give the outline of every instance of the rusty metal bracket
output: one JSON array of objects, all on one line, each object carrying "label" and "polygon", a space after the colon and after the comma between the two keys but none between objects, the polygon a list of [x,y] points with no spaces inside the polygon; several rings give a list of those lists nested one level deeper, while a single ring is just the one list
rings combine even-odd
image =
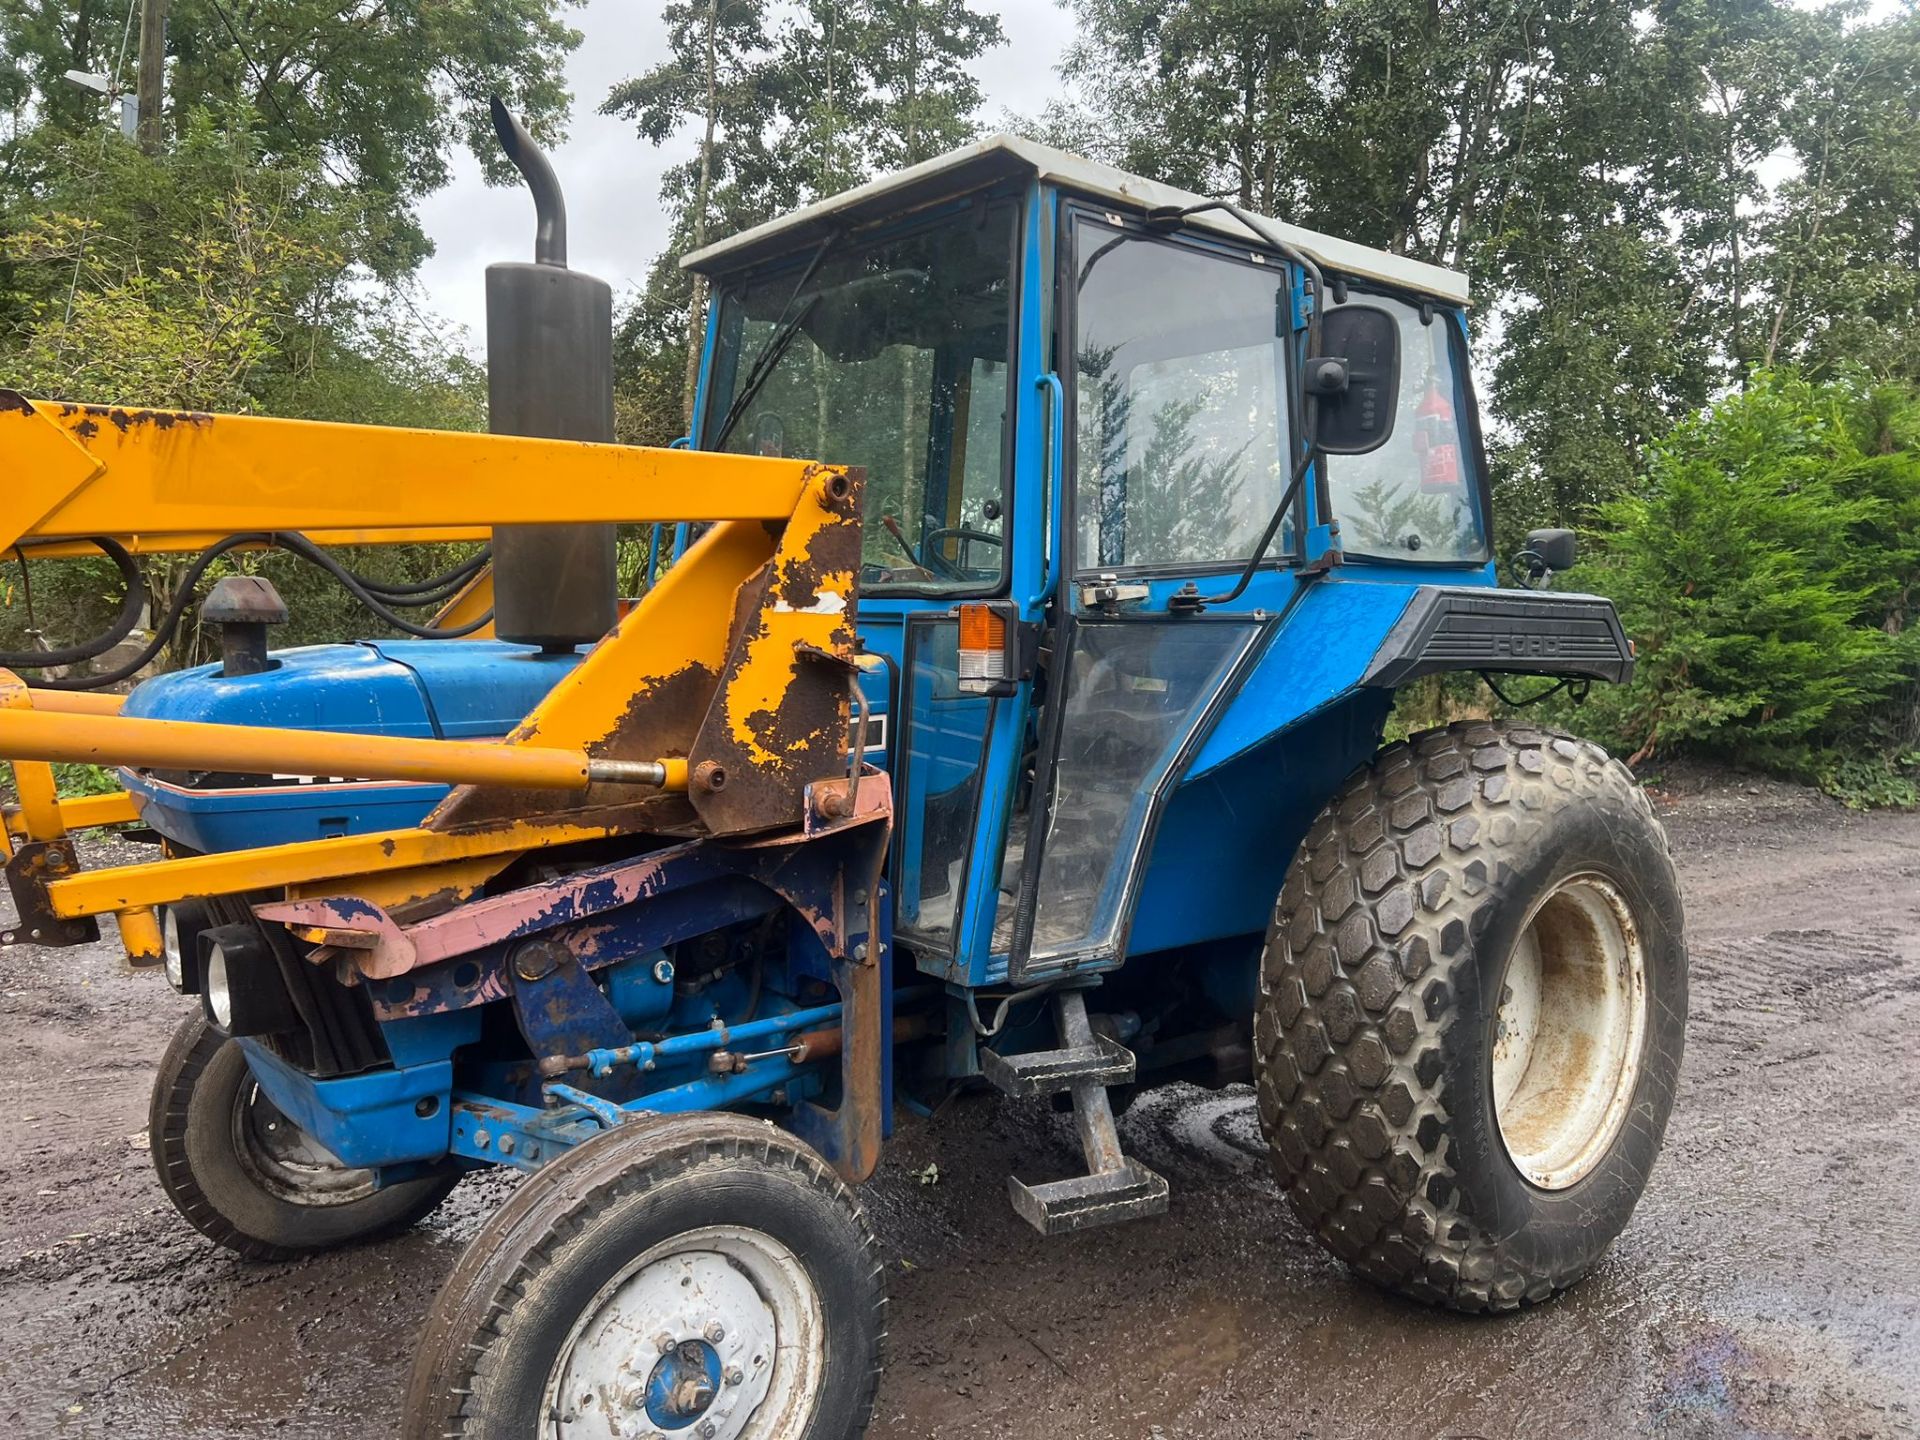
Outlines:
[{"label": "rusty metal bracket", "polygon": [[15,929],[0,931],[0,947],[23,945],[67,947],[91,943],[101,938],[97,921],[91,917],[75,920],[61,918],[53,910],[47,884],[78,872],[79,864],[70,836],[53,840],[24,842],[4,865],[7,882],[19,920]]},{"label": "rusty metal bracket", "polygon": [[688,798],[711,834],[745,835],[790,825],[800,816],[805,786],[812,778],[841,769],[849,711],[841,676],[811,658],[819,654],[852,657],[861,536],[860,504],[864,472],[816,467],[765,568],[741,586],[735,600],[729,643],[712,704],[688,753],[693,765]]},{"label": "rusty metal bracket", "polygon": [[520,942],[510,953],[508,967],[516,1013],[522,1033],[536,1059],[577,1054],[593,1048],[623,1045],[633,1038],[631,1030],[571,950],[558,940],[541,937]]}]

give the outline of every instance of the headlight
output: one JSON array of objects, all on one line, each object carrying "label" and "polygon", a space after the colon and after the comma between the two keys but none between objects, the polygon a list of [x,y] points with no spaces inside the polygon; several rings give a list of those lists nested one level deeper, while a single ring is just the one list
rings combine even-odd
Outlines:
[{"label": "headlight", "polygon": [[167,981],[177,991],[187,994],[186,959],[183,948],[180,922],[174,907],[163,907],[161,924],[163,944],[164,970]]},{"label": "headlight", "polygon": [[205,1014],[210,1021],[229,1036],[244,1037],[279,1033],[298,1027],[299,1018],[287,989],[276,954],[258,925],[247,921],[204,929],[197,938],[198,970]]},{"label": "headlight", "polygon": [[205,999],[210,1017],[221,1029],[230,1029],[233,1021],[233,1007],[226,953],[218,944],[210,946],[205,975]]},{"label": "headlight", "polygon": [[164,972],[168,983],[181,994],[200,994],[201,975],[202,936],[212,922],[204,901],[185,899],[160,907]]}]

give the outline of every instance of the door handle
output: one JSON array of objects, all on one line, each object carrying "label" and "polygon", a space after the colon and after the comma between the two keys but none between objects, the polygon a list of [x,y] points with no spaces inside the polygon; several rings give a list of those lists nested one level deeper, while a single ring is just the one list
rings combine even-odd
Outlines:
[{"label": "door handle", "polygon": [[1064,495],[1063,484],[1064,462],[1064,389],[1059,376],[1051,371],[1039,376],[1035,385],[1048,393],[1046,432],[1048,449],[1046,481],[1047,530],[1041,587],[1036,595],[1027,602],[1027,610],[1041,610],[1055,591],[1062,563]]}]

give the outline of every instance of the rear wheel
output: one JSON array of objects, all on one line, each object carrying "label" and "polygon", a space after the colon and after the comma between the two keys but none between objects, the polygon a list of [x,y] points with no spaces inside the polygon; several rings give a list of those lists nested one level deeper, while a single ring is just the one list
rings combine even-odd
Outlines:
[{"label": "rear wheel", "polygon": [[403,1431],[408,1440],[520,1440],[536,1434],[566,1440],[685,1435],[703,1440],[844,1440],[866,1430],[878,1377],[884,1314],[882,1270],[869,1229],[851,1192],[812,1150],[764,1121],[708,1113],[631,1121],[578,1146],[530,1177],[470,1243],[431,1310],[417,1354]]},{"label": "rear wheel", "polygon": [[457,1175],[434,1175],[379,1188],[373,1171],[343,1167],[279,1112],[254,1083],[243,1050],[196,1011],[184,1019],[162,1058],[152,1094],[148,1142],[162,1188],[180,1213],[203,1235],[250,1260],[278,1260],[387,1235],[410,1227],[437,1207],[456,1183]]},{"label": "rear wheel", "polygon": [[1268,938],[1255,1031],[1260,1113],[1278,1177],[1296,1210],[1323,1243],[1370,1279],[1414,1297],[1468,1311],[1501,1310],[1546,1297],[1583,1277],[1628,1222],[1657,1154],[1677,1083],[1688,994],[1680,899],[1663,832],[1630,774],[1596,747],[1539,728],[1462,724],[1389,748],[1350,781],[1313,826],[1288,875]]}]

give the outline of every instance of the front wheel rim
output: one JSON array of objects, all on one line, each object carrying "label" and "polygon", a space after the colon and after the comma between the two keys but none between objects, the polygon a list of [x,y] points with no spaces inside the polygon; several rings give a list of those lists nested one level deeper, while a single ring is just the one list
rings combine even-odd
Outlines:
[{"label": "front wheel rim", "polygon": [[283,1114],[248,1075],[244,1077],[236,1097],[231,1126],[233,1149],[242,1167],[262,1192],[286,1203],[311,1208],[324,1208],[355,1203],[377,1193],[377,1180],[372,1170],[344,1167]]},{"label": "front wheel rim", "polygon": [[1639,1081],[1648,1002],[1645,944],[1624,896],[1610,880],[1593,873],[1564,878],[1530,913],[1506,965],[1499,994],[1491,1066],[1495,1117],[1510,1160],[1529,1183],[1545,1191],[1565,1190],[1586,1178],[1609,1152],[1624,1125]]},{"label": "front wheel rim", "polygon": [[808,1423],[825,1368],[825,1321],[818,1292],[794,1251],[770,1235],[744,1227],[710,1226],[682,1233],[646,1251],[600,1289],[578,1317],[555,1359],[542,1402],[555,1440],[797,1440]]}]

